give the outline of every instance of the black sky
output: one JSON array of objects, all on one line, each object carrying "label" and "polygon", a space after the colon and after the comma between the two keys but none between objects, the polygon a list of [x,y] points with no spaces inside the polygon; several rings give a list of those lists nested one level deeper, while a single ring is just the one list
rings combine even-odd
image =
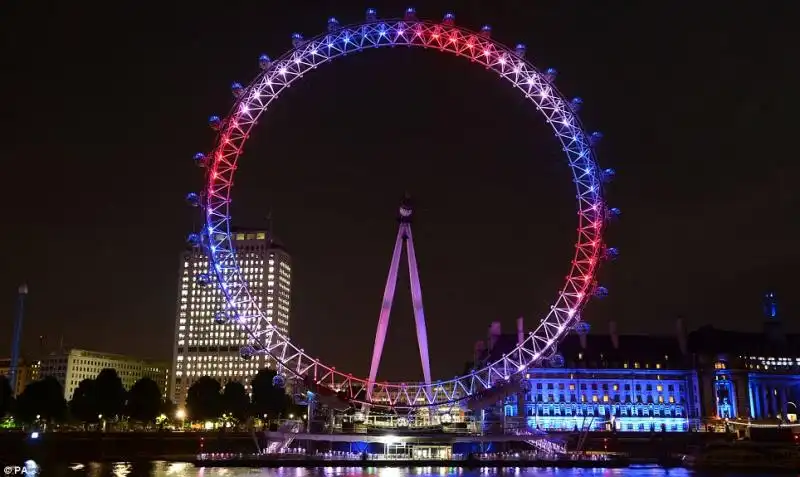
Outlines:
[{"label": "black sky", "polygon": [[[320,69],[287,92],[262,121],[248,146],[238,175],[234,208],[236,223],[260,225],[271,207],[278,233],[294,255],[293,336],[301,346],[341,369],[365,375],[394,235],[396,204],[406,189],[416,197],[418,210],[414,229],[428,321],[433,372],[441,377],[455,375],[493,319],[509,328],[520,314],[533,323],[554,298],[570,260],[576,220],[569,174],[553,138],[537,114],[508,84],[468,62],[431,52],[393,48],[352,56]],[[179,254],[194,220],[181,197],[201,186],[202,174],[190,164],[194,152],[208,150],[214,137],[205,124],[209,114],[224,114],[232,102],[229,83],[253,78],[262,51],[276,57],[289,48],[291,32],[320,33],[331,14],[344,23],[362,21],[365,7],[376,6],[383,17],[400,16],[406,3],[292,2],[9,2],[0,14],[3,184],[6,206],[0,253],[0,330],[0,356],[9,353],[15,289],[23,279],[31,286],[23,354],[36,355],[39,335],[85,348],[163,358],[171,357]],[[556,67],[563,94],[584,98],[584,124],[605,133],[600,160],[620,173],[607,198],[624,212],[622,221],[610,228],[607,240],[624,254],[601,277],[613,294],[604,302],[591,304],[584,315],[602,331],[610,318],[630,332],[672,332],[674,317],[684,315],[691,327],[707,323],[734,329],[757,329],[761,291],[774,286],[781,296],[784,318],[797,329],[798,247],[796,122],[798,73],[796,25],[790,24],[792,2],[615,2],[419,1],[419,16],[436,20],[452,8],[459,24],[475,28],[489,22],[500,42],[527,42],[529,58],[541,68]],[[406,275],[402,273],[381,372],[388,380],[420,377]]]}]

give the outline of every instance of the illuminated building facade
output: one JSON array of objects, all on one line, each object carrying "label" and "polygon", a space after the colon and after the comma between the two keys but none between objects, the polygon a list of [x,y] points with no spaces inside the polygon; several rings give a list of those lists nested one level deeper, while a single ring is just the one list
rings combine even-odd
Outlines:
[{"label": "illuminated building facade", "polygon": [[721,420],[796,421],[800,404],[800,335],[784,333],[774,293],[768,293],[764,300],[764,320],[762,333],[748,333],[719,330],[712,327],[702,327],[689,335],[690,345],[697,358],[697,366],[701,387],[703,414],[711,420]]},{"label": "illuminated building facade", "polygon": [[[268,356],[260,355],[251,360],[243,360],[240,355],[241,348],[252,343],[252,339],[238,325],[231,321],[219,322],[217,313],[226,308],[225,299],[209,271],[208,257],[199,248],[193,248],[182,254],[173,357],[174,372],[170,389],[171,400],[176,403],[184,403],[188,389],[199,377],[208,376],[219,381],[223,386],[230,381],[239,381],[249,390],[251,380],[258,370],[271,366]],[[236,257],[242,273],[253,296],[253,302],[263,311],[267,318],[280,332],[289,335],[291,300],[291,257],[281,245],[269,238],[268,232],[255,230],[233,231],[236,249]],[[211,279],[209,284],[202,283],[204,277]],[[243,314],[251,310],[237,310]]]},{"label": "illuminated building facade", "polygon": [[[10,383],[12,391],[15,396],[21,393],[28,384],[39,379],[40,363],[39,361],[27,361],[21,358],[19,358],[16,379],[16,383]],[[11,358],[7,358],[5,359],[0,359],[0,375],[8,377],[10,375],[11,367]]]},{"label": "illuminated building facade", "polygon": [[[800,335],[784,333],[774,293],[765,295],[763,333],[748,333],[719,330],[707,325],[687,334],[680,319],[675,336],[617,335],[615,323],[610,323],[608,335],[589,334],[588,326],[578,329],[558,345],[558,351],[540,367],[528,370],[523,383],[524,391],[506,399],[502,406],[488,411],[490,420],[513,419],[528,426],[548,430],[615,430],[620,432],[685,431],[756,421],[773,424],[797,421],[800,414]],[[492,323],[487,342],[480,341],[476,345],[473,362],[484,364],[497,359],[526,337],[520,318],[515,335],[501,334],[499,323]]]},{"label": "illuminated building facade", "polygon": [[[612,322],[609,335],[570,334],[558,347],[558,353],[546,362],[545,366],[528,370],[523,381],[523,391],[506,399],[502,407],[490,411],[495,419],[514,420],[528,427],[546,430],[615,430],[619,432],[687,432],[700,424],[700,404],[698,400],[698,380],[681,326],[676,337],[663,337],[632,335],[618,335]],[[520,320],[517,335],[501,335],[499,323],[492,324],[488,343],[476,345],[476,357],[481,361],[492,360],[514,346],[524,335]]]},{"label": "illuminated building facade", "polygon": [[70,400],[79,383],[86,379],[95,379],[101,370],[109,368],[115,369],[120,378],[125,389],[130,389],[136,381],[144,377],[148,377],[156,382],[165,394],[169,380],[169,374],[168,363],[145,360],[129,356],[78,349],[67,349],[49,355],[41,360],[40,377],[50,376],[56,378],[64,390],[64,399]]}]

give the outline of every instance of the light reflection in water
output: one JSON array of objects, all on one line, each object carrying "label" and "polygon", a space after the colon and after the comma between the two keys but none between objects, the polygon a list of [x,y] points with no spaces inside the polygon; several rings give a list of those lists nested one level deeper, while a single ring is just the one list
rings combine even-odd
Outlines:
[{"label": "light reflection in water", "polygon": [[[683,469],[665,469],[654,467],[643,467],[623,469],[571,469],[510,467],[501,469],[489,468],[466,469],[455,467],[362,467],[340,467],[302,468],[290,467],[275,469],[241,468],[196,468],[189,463],[146,462],[140,463],[119,462],[115,463],[74,463],[58,465],[46,464],[40,475],[48,475],[76,477],[245,477],[439,477],[703,477]],[[726,477],[717,473],[714,477]],[[31,461],[37,470],[36,463]]]},{"label": "light reflection in water", "polygon": [[114,463],[112,471],[114,477],[126,477],[130,474],[132,470],[131,468],[131,464],[127,462]]}]

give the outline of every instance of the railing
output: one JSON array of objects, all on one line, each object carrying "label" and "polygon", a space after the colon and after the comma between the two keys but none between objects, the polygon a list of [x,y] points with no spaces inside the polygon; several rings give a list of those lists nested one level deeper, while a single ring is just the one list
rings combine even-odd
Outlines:
[{"label": "railing", "polygon": [[[282,453],[290,446],[295,437],[290,435],[279,440],[271,441],[263,452],[266,454],[277,454]],[[296,434],[302,430],[304,422],[296,420],[283,420],[277,431],[278,432]]]},{"label": "railing", "polygon": [[[337,462],[346,461],[408,461],[423,460],[464,461],[471,460],[492,462],[505,461],[518,463],[528,461],[533,462],[570,460],[575,461],[608,461],[614,458],[612,454],[605,455],[555,454],[551,452],[542,452],[537,450],[514,452],[470,454],[452,454],[448,457],[425,459],[406,454],[358,453],[338,451],[333,451],[310,453],[303,449],[288,449],[278,458],[288,461],[333,461]],[[232,453],[206,453],[197,455],[197,460],[202,461],[269,460],[274,460],[277,456],[262,454],[255,455]]]}]

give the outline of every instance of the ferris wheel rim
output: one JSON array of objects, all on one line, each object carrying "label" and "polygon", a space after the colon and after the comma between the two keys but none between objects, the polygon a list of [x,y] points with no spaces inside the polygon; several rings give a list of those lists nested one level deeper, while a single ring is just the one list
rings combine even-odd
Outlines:
[{"label": "ferris wheel rim", "polygon": [[[230,195],[233,188],[232,178],[244,144],[253,126],[278,95],[306,72],[350,53],[388,46],[424,47],[468,58],[500,73],[502,78],[511,81],[542,113],[542,107],[531,95],[548,93],[565,123],[563,128],[572,134],[573,145],[565,146],[564,135],[544,112],[546,122],[551,124],[566,153],[577,191],[579,224],[576,250],[567,280],[550,310],[526,339],[502,357],[469,374],[431,383],[375,383],[387,389],[426,389],[425,395],[436,395],[433,388],[449,386],[456,387],[459,382],[478,373],[494,370],[497,378],[505,379],[522,372],[558,343],[580,317],[580,311],[588,299],[603,247],[602,240],[605,222],[601,171],[588,135],[578,116],[564,96],[531,62],[516,54],[515,50],[480,33],[458,26],[427,21],[400,19],[382,19],[343,26],[303,41],[274,61],[241,91],[224,121],[212,153],[205,191],[205,233],[209,261],[229,308],[233,308],[240,322],[243,316],[235,307],[243,303],[255,304],[255,312],[244,317],[266,321],[266,316],[255,301],[243,280],[233,244],[230,217]],[[369,381],[340,371],[308,355],[270,324],[265,330],[255,330],[244,321],[240,325],[261,349],[254,351],[272,356],[278,364],[298,376],[307,376],[307,371],[286,366],[288,348],[292,356],[303,355],[314,367],[316,381],[319,367],[327,375],[365,387]],[[253,102],[260,82],[286,74],[279,71],[295,60],[299,65],[310,56],[319,60],[281,85],[266,102],[257,105],[257,113],[246,119],[249,123],[244,130],[238,123]],[[441,31],[443,36],[456,35],[462,41],[474,41],[473,47],[490,48],[485,62],[439,43],[434,45],[429,31]],[[384,43],[362,44],[371,35],[378,35],[381,27],[396,34],[403,28],[410,32],[430,34],[426,44],[406,39]],[[513,63],[515,68],[526,71],[528,92],[519,81],[508,78],[511,70],[497,67],[501,58]],[[378,402],[368,402],[374,407],[426,407],[453,402],[447,400],[421,405],[391,406]],[[276,336],[281,343],[281,353],[274,353],[263,341],[268,334],[270,340]],[[520,364],[508,369],[507,357],[511,354],[518,354]],[[343,34],[361,43],[348,51]],[[343,42],[342,51],[330,55],[331,43]],[[232,138],[238,142],[232,154],[224,149],[230,145]],[[537,351],[537,332],[547,338]],[[328,56],[313,52],[314,44],[317,49],[328,47]],[[578,158],[586,166],[582,173],[576,173]],[[219,176],[228,174],[228,180],[220,186]],[[239,283],[232,292],[230,284],[238,279]],[[584,285],[575,285],[579,274]],[[557,325],[548,322],[555,314]],[[501,374],[495,370],[501,364],[504,370]],[[528,344],[534,353],[525,353]],[[492,387],[490,381],[484,388]]]}]

